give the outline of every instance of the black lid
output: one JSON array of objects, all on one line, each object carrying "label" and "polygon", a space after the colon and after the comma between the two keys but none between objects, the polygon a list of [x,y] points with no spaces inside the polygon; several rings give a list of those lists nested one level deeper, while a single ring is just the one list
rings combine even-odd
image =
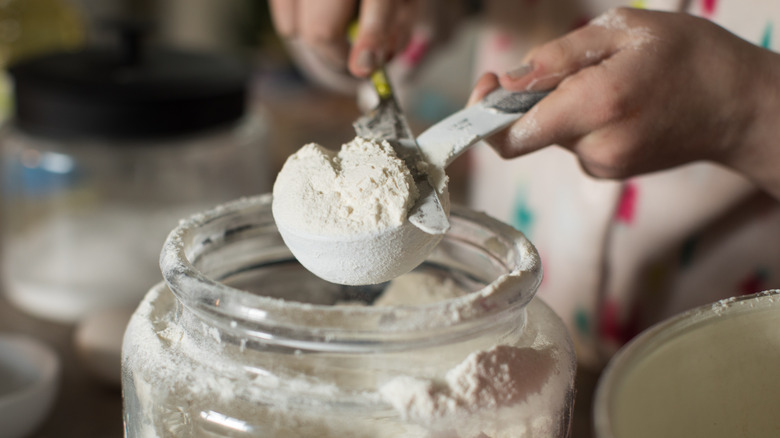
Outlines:
[{"label": "black lid", "polygon": [[22,62],[9,68],[15,84],[15,124],[24,131],[47,136],[64,137],[95,136],[116,139],[136,139],[190,134],[237,120],[244,114],[248,76],[246,67],[235,59],[222,55],[161,48],[141,50],[137,38],[125,38],[119,50],[92,48],[76,52],[55,53]]}]

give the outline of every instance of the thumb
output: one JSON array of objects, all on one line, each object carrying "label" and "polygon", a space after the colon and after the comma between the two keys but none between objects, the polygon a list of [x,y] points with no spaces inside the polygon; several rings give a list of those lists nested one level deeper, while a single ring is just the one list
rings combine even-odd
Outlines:
[{"label": "thumb", "polygon": [[468,100],[466,106],[470,106],[476,103],[489,93],[500,86],[498,78],[494,73],[484,73],[478,80],[474,86]]}]

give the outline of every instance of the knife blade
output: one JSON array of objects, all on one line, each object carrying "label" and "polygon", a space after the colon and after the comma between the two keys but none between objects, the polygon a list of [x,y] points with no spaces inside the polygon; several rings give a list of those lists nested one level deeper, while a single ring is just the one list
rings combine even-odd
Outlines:
[{"label": "knife blade", "polygon": [[423,231],[430,234],[444,234],[449,228],[449,221],[437,192],[431,184],[420,162],[424,160],[421,152],[396,99],[393,91],[384,69],[378,69],[371,77],[375,89],[379,97],[379,104],[357,119],[353,124],[356,134],[362,137],[388,141],[409,169],[418,188],[419,198],[409,211],[408,221]]}]

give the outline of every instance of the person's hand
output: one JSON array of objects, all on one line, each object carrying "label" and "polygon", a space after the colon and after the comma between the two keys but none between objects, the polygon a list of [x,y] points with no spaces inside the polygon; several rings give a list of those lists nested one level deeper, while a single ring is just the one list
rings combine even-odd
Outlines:
[{"label": "person's hand", "polygon": [[671,167],[695,160],[710,160],[722,163],[744,173],[780,197],[780,95],[780,56],[746,42],[708,21],[688,15],[622,8],[610,11],[580,29],[531,51],[520,68],[499,76],[488,74],[482,77],[472,92],[471,103],[499,85],[511,90],[554,90],[514,125],[489,139],[489,143],[504,157],[516,157],[556,143],[576,153],[584,170],[595,177],[622,178]]},{"label": "person's hand", "polygon": [[[417,7],[418,0],[314,0],[269,0],[273,20],[278,33],[283,37],[297,41],[315,53],[320,60],[333,70],[346,69],[353,75],[360,77],[366,77],[389,60],[407,44]],[[347,28],[356,15],[359,25],[357,34],[351,47],[347,41]]]}]

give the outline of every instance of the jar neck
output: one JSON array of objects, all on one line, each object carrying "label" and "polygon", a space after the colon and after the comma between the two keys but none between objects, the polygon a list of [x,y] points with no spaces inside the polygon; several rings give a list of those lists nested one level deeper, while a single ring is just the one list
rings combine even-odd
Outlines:
[{"label": "jar neck", "polygon": [[[290,294],[320,296],[331,292],[342,293],[348,289],[322,282],[309,284],[292,276],[293,288],[283,289],[289,278],[272,274],[273,270],[283,272],[295,264],[293,257],[283,244],[274,224],[270,209],[270,194],[232,202],[186,220],[169,235],[161,256],[161,265],[166,282],[185,309],[201,321],[217,328],[228,336],[263,344],[267,347],[291,348],[296,350],[351,353],[418,349],[480,336],[488,332],[508,332],[522,328],[525,321],[525,307],[534,295],[541,278],[541,268],[536,251],[521,233],[486,216],[455,207],[451,215],[452,229],[428,261],[431,267],[446,266],[449,272],[469,280],[472,292],[460,297],[426,305],[381,307],[328,305],[317,301],[303,302],[290,299]],[[256,272],[260,294],[230,285],[232,278]],[[285,292],[274,295],[275,289]]]}]

